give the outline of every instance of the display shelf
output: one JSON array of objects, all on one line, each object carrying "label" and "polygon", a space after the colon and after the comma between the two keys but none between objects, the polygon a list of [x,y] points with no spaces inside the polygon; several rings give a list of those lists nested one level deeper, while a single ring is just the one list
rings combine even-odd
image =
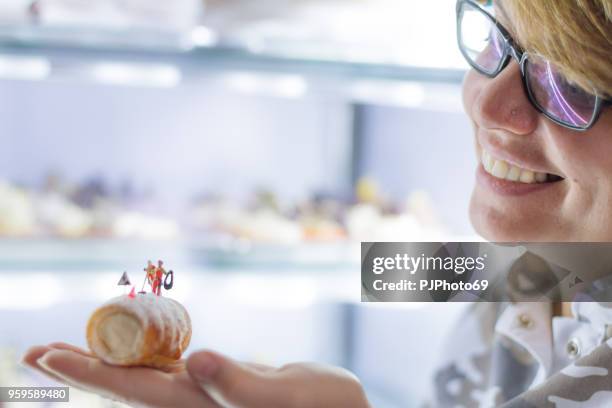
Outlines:
[{"label": "display shelf", "polygon": [[71,272],[80,272],[103,269],[120,269],[125,268],[138,270],[147,259],[163,259],[180,268],[189,268],[224,271],[231,270],[251,271],[266,270],[315,270],[319,271],[342,270],[357,270],[359,266],[359,244],[344,242],[332,243],[274,244],[252,244],[233,246],[198,239],[154,241],[149,240],[100,238],[64,239],[42,238],[0,238],[0,272],[29,271],[53,269]]},{"label": "display shelf", "polygon": [[67,239],[41,238],[0,238],[0,272],[51,270],[60,270],[68,272],[83,272],[102,269],[122,269],[130,266],[139,267],[150,258],[173,259],[184,264],[180,242],[170,241],[154,241],[119,239],[97,238]]},{"label": "display shelf", "polygon": [[221,41],[206,45],[198,45],[198,28],[188,33],[148,30],[116,30],[87,28],[47,27],[31,25],[0,25],[0,54],[15,56],[36,56],[62,62],[55,65],[62,69],[74,71],[74,65],[111,61],[142,63],[165,63],[177,65],[186,77],[194,73],[200,74],[207,70],[228,70],[235,69],[357,79],[375,79],[457,83],[461,81],[465,72],[464,68],[452,67],[406,65],[382,59],[350,58],[343,54],[340,48],[337,53],[327,51],[320,55],[312,52],[314,44],[297,43],[293,49],[280,51],[255,49]]}]

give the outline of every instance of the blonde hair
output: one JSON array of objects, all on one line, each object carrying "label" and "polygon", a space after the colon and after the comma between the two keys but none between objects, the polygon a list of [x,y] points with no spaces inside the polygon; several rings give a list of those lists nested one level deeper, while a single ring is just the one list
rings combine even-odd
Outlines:
[{"label": "blonde hair", "polygon": [[605,97],[612,97],[612,0],[499,0],[504,8],[512,15],[517,38],[520,44],[530,51],[540,54],[560,67],[568,79],[588,91],[594,90]]}]

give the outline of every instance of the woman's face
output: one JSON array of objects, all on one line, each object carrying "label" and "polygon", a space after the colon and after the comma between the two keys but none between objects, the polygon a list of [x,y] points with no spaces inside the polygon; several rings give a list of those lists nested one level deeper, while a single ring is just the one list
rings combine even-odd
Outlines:
[{"label": "woman's face", "polygon": [[[466,76],[463,89],[464,107],[473,124],[477,156],[480,161],[470,207],[470,217],[475,229],[486,239],[499,242],[510,241],[612,241],[612,113],[609,108],[604,110],[595,126],[586,132],[573,131],[557,125],[538,112],[530,103],[523,88],[518,64],[514,60],[495,78],[491,79],[471,70]],[[545,178],[540,173],[561,176],[562,180],[539,183],[528,183],[532,179],[526,170],[534,171],[534,178]],[[507,28],[506,21],[500,21]]]}]

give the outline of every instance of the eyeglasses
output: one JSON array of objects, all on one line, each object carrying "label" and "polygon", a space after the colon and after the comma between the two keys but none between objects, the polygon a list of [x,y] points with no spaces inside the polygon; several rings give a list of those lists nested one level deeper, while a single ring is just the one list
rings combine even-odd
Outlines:
[{"label": "eyeglasses", "polygon": [[604,106],[612,104],[612,100],[605,100],[599,96],[595,90],[588,92],[569,81],[554,64],[540,56],[522,51],[505,28],[498,23],[494,17],[472,0],[458,0],[457,5],[457,35],[459,47],[466,60],[475,70],[488,77],[494,78],[506,67],[513,57],[519,64],[523,85],[530,101],[537,110],[556,123],[564,127],[580,131],[588,130],[595,124]]}]

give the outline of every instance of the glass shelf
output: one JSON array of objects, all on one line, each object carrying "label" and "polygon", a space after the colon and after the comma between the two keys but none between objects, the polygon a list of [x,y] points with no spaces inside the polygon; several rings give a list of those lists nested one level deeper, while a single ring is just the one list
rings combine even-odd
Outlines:
[{"label": "glass shelf", "polygon": [[86,271],[123,269],[140,270],[141,264],[152,258],[170,260],[175,267],[202,270],[229,271],[233,270],[257,272],[262,270],[273,272],[292,270],[318,272],[357,270],[359,266],[359,243],[341,242],[332,243],[274,244],[253,244],[231,247],[195,239],[155,241],[151,240],[96,238],[66,239],[38,238],[0,238],[0,274],[7,272],[57,270],[82,273]]},{"label": "glass shelf", "polygon": [[446,68],[435,62],[429,63],[425,57],[418,64],[407,64],[392,58],[384,58],[377,54],[353,56],[340,44],[327,44],[305,41],[297,41],[292,48],[287,42],[270,46],[242,44],[230,39],[215,39],[214,34],[203,27],[198,27],[186,33],[143,29],[131,30],[116,30],[86,27],[85,28],[29,25],[0,25],[0,57],[21,58],[41,58],[53,64],[55,69],[74,72],[76,67],[91,63],[112,62],[147,64],[170,64],[179,68],[184,79],[207,71],[234,70],[249,70],[278,73],[288,73],[328,78],[398,80],[434,82],[457,84],[461,82],[466,68],[453,61]]}]

